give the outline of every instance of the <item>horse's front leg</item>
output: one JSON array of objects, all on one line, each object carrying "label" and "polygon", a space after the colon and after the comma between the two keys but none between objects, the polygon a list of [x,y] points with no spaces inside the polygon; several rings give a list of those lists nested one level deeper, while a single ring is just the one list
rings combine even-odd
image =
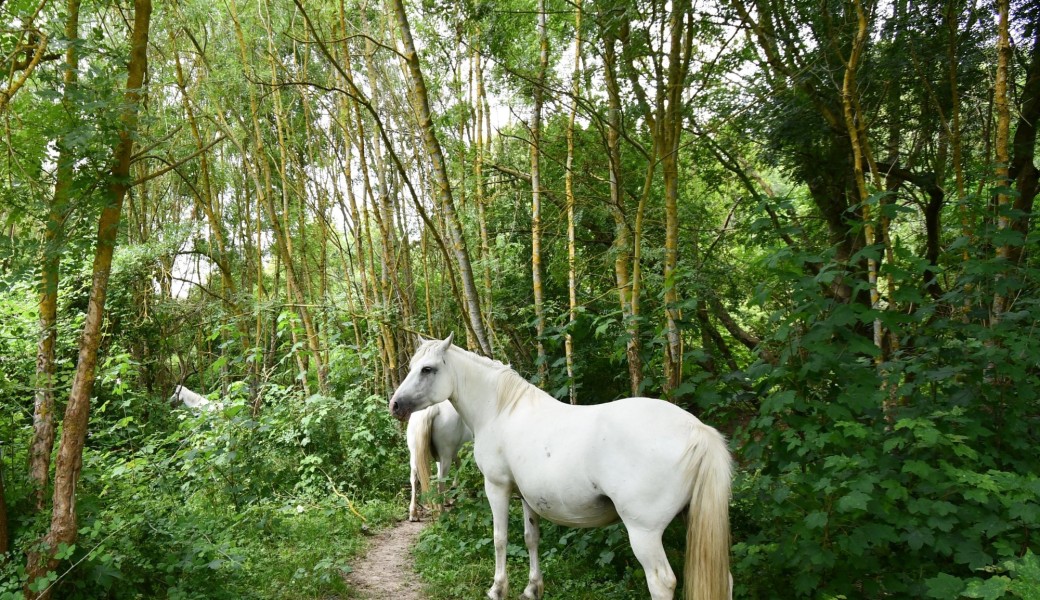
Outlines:
[{"label": "horse's front leg", "polygon": [[485,477],[485,490],[491,508],[493,519],[493,537],[495,552],[495,571],[493,584],[486,595],[492,600],[505,600],[508,593],[508,578],[506,569],[508,516],[508,505],[511,493],[510,485],[496,485]]},{"label": "horse's front leg", "polygon": [[530,560],[529,582],[522,596],[523,598],[531,600],[538,600],[542,598],[544,586],[543,579],[539,564],[538,547],[540,539],[539,515],[533,511],[527,501],[523,500],[525,534],[524,537]]}]

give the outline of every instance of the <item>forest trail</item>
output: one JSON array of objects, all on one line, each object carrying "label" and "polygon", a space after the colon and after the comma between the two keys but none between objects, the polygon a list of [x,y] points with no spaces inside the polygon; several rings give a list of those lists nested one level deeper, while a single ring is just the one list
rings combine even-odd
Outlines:
[{"label": "forest trail", "polygon": [[411,550],[426,522],[410,522],[406,520],[399,523],[375,536],[365,555],[355,564],[352,572],[347,575],[347,580],[353,587],[356,594],[351,597],[360,600],[424,600],[424,596],[419,577],[414,568]]}]

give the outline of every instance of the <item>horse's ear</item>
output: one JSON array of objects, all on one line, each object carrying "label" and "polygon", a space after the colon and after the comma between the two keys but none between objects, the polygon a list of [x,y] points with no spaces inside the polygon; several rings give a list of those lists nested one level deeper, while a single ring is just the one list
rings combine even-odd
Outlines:
[{"label": "horse's ear", "polygon": [[454,332],[451,332],[447,338],[442,342],[440,349],[442,352],[446,351],[451,347],[454,335]]},{"label": "horse's ear", "polygon": [[427,340],[423,336],[419,334],[415,334],[415,343],[417,348],[423,345]]}]

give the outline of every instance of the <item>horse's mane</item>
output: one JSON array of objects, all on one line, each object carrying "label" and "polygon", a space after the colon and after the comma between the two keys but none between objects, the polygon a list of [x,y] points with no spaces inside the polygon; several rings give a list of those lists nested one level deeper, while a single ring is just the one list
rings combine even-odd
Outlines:
[{"label": "horse's mane", "polygon": [[[477,354],[456,346],[452,346],[452,350],[457,350],[471,361],[478,365],[498,372],[500,377],[498,382],[497,399],[499,411],[511,411],[520,403],[531,400],[537,395],[530,393],[532,389],[541,392],[541,390],[529,382],[509,365],[495,359]],[[426,355],[440,343],[438,340],[431,340],[423,343],[417,350],[414,358],[419,358]]]},{"label": "horse's mane", "polygon": [[[497,360],[474,353],[457,346],[452,345],[451,349],[462,351],[467,356],[471,359],[486,367],[496,369],[505,369],[512,370],[509,365]],[[413,357],[413,361],[424,356],[442,343],[440,340],[426,340],[417,349]]]}]

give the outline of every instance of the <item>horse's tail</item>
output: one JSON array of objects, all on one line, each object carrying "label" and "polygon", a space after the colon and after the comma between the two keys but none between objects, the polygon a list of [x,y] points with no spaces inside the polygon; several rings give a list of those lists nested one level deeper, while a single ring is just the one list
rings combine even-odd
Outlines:
[{"label": "horse's tail", "polygon": [[415,424],[413,443],[411,448],[413,464],[422,494],[427,494],[430,489],[430,483],[431,473],[430,464],[433,459],[432,446],[432,430],[437,411],[434,407],[412,414],[411,418],[420,420]]},{"label": "horse's tail", "polygon": [[704,435],[693,450],[692,460],[694,485],[688,510],[684,589],[687,600],[724,600],[732,597],[729,554],[730,546],[729,504],[731,485],[731,459],[725,440],[722,435],[712,428],[706,426],[703,430]]}]

